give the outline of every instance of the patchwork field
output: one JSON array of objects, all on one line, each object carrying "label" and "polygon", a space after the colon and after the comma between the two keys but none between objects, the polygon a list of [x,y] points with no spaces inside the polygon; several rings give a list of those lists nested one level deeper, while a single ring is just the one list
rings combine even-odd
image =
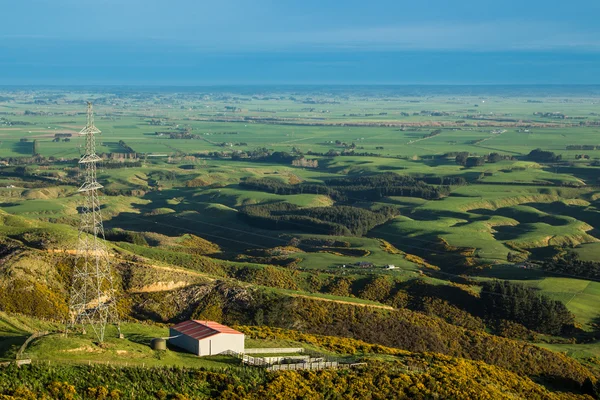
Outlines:
[{"label": "patchwork field", "polygon": [[[238,324],[312,330],[326,323],[336,334],[417,351],[463,354],[442,340],[429,338],[421,329],[443,323],[457,329],[532,343],[568,355],[596,368],[590,358],[598,357],[600,311],[600,116],[595,88],[521,90],[517,88],[441,88],[435,93],[409,88],[298,88],[167,90],[6,90],[0,103],[0,243],[0,311],[8,312],[0,322],[0,355],[9,360],[30,332],[48,330],[56,333],[33,342],[28,351],[33,359],[77,363],[98,359],[156,366],[230,367],[231,360],[218,358],[199,360],[174,351],[161,358],[147,348],[148,338],[167,335],[164,324],[192,317]],[[84,139],[78,133],[85,123],[85,102],[93,99],[99,134],[96,151],[104,160],[98,167],[104,225],[120,291],[127,342],[110,339],[108,349],[98,354],[89,337],[79,334],[68,340],[58,334],[57,315],[67,308],[69,260],[77,246],[81,176],[78,160],[83,152]],[[359,327],[368,310],[381,313],[377,332],[396,332],[393,337],[371,337]],[[359,324],[351,329],[335,325],[340,317],[327,314],[343,307],[359,309],[344,317]],[[250,340],[256,347],[295,342],[272,337]],[[18,321],[13,312],[25,312],[54,322]],[[410,328],[420,340],[398,343],[400,332]],[[401,312],[404,326],[384,319],[394,312]],[[40,303],[28,303],[20,293],[40,295]],[[532,314],[544,315],[536,326]],[[134,321],[154,321],[143,326]]]}]

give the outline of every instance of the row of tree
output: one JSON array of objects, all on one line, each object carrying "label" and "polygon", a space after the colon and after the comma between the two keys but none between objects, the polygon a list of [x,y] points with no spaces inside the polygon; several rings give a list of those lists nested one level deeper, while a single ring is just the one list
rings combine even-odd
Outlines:
[{"label": "row of tree", "polygon": [[485,165],[483,164],[488,163],[496,163],[507,159],[511,159],[511,156],[503,155],[495,152],[485,156],[472,156],[467,152],[458,152],[455,156],[455,160],[456,164],[461,165],[468,168]]},{"label": "row of tree", "polygon": [[549,298],[540,294],[536,289],[523,285],[501,280],[484,282],[481,294],[481,301],[484,313],[489,318],[505,319],[517,322],[528,328],[538,332],[559,335],[566,329],[572,328],[575,319],[563,303]]},{"label": "row of tree", "polygon": [[135,153],[135,150],[128,145],[122,140],[119,140],[118,145],[125,150],[126,153]]},{"label": "row of tree", "polygon": [[[334,200],[343,202],[362,201],[375,201],[388,196],[402,196],[417,197],[427,199],[438,199],[450,194],[450,184],[461,185],[467,183],[462,177],[434,177],[416,178],[389,173],[380,174],[364,176],[363,175],[325,180],[324,184],[304,183],[292,185],[275,179],[263,178],[248,178],[240,182],[240,186],[245,189],[261,191],[283,195],[302,194],[302,193],[321,194],[329,196]],[[425,182],[436,183],[441,185],[434,186]]]},{"label": "row of tree", "polygon": [[557,162],[562,160],[562,155],[558,155],[553,152],[543,150],[539,148],[533,150],[527,155],[527,159],[532,161],[544,163],[551,162]]},{"label": "row of tree", "polygon": [[579,259],[576,253],[569,251],[564,255],[556,257],[550,260],[545,261],[542,265],[542,268],[546,271],[559,274],[567,274],[600,281],[600,262],[586,261]]},{"label": "row of tree", "polygon": [[568,150],[596,150],[600,149],[600,145],[567,145],[566,148]]},{"label": "row of tree", "polygon": [[399,214],[395,208],[386,206],[374,211],[356,207],[335,205],[328,207],[302,208],[286,202],[272,203],[246,206],[240,209],[238,216],[247,223],[264,229],[297,231],[338,236],[362,236],[376,226],[384,223]]}]

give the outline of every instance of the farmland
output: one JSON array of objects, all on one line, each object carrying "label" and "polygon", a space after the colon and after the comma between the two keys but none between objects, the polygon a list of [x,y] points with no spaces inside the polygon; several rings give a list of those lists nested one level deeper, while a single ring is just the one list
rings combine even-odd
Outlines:
[{"label": "farmland", "polygon": [[[85,123],[85,100],[94,101],[96,124],[101,131],[96,151],[104,159],[98,170],[106,237],[117,272],[119,287],[125,298],[119,306],[128,336],[140,337],[119,350],[135,354],[139,365],[189,365],[187,356],[174,353],[159,361],[145,346],[148,338],[164,334],[165,324],[194,316],[234,324],[286,328],[301,326],[314,334],[324,334],[315,315],[327,315],[327,306],[374,310],[382,327],[389,323],[386,312],[399,312],[397,318],[412,327],[439,324],[442,337],[458,327],[485,335],[527,341],[597,366],[588,359],[598,357],[600,305],[600,90],[594,86],[575,87],[289,87],[192,88],[0,89],[0,252],[5,290],[33,290],[45,300],[35,304],[0,296],[0,311],[20,312],[53,321],[62,319],[68,290],[68,256],[76,248],[80,177],[77,163],[85,140],[78,133]],[[483,305],[484,284],[498,278],[509,281],[532,303],[538,295],[555,305],[564,327],[529,327],[518,311],[500,321]],[[30,351],[40,360],[64,358],[64,362],[81,361],[91,356],[67,349],[87,349],[91,339],[79,335],[71,344],[54,334],[33,343]],[[392,337],[372,337],[358,326],[339,334],[412,351],[432,351]],[[492,362],[466,345],[460,351],[444,347],[431,338],[434,351]],[[6,328],[6,345],[0,351],[11,356],[26,332]],[[197,362],[197,366],[222,367],[228,362],[220,359]],[[110,350],[106,354],[113,362],[122,358]],[[362,312],[342,310],[351,319]],[[335,316],[328,317],[335,335]],[[60,330],[49,322],[43,329]]]}]

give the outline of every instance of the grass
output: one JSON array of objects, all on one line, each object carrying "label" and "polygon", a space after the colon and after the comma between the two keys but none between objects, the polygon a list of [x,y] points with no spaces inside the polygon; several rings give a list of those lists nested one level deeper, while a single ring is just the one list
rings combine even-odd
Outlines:
[{"label": "grass", "polygon": [[20,347],[30,335],[37,331],[53,330],[58,328],[57,324],[50,322],[41,321],[27,316],[8,314],[0,311],[0,361],[10,361],[14,360]]},{"label": "grass", "polygon": [[352,297],[339,296],[327,294],[306,292],[302,291],[286,289],[274,288],[267,287],[261,286],[255,285],[267,291],[275,292],[281,294],[293,296],[298,296],[317,299],[323,299],[327,301],[331,301],[355,304],[360,305],[371,305],[381,307],[389,307],[374,301]]},{"label": "grass", "polygon": [[104,345],[98,346],[95,342],[95,337],[89,332],[85,335],[78,333],[73,333],[65,337],[62,333],[57,333],[32,341],[25,354],[35,361],[47,361],[63,363],[96,363],[124,365],[153,366],[208,367],[220,368],[240,365],[239,360],[226,356],[198,357],[175,348],[169,348],[165,353],[159,353],[151,349],[149,345],[152,338],[159,337],[165,337],[169,335],[167,327],[138,324],[126,323],[121,325],[121,330],[124,335],[125,339],[117,339],[116,330],[113,326],[107,327]]},{"label": "grass", "polygon": [[[569,216],[550,214],[552,204],[559,204],[566,199],[585,195],[590,190],[584,189],[547,189],[534,186],[517,186],[486,185],[482,186],[467,186],[456,189],[450,197],[436,201],[407,203],[406,199],[398,199],[403,210],[402,215],[385,225],[374,230],[371,235],[386,239],[397,247],[408,252],[422,250],[435,243],[437,238],[442,238],[457,247],[474,247],[481,258],[494,262],[503,261],[514,245],[521,248],[542,247],[551,244],[564,245],[576,245],[598,241],[588,233],[593,228],[588,224]],[[391,198],[392,205],[396,198]]]},{"label": "grass", "polygon": [[593,357],[600,358],[600,344],[596,342],[597,343],[577,344],[537,344],[538,346],[554,351],[563,353],[569,356],[580,360],[585,362],[585,359]]},{"label": "grass", "polygon": [[[169,160],[149,157],[142,167],[98,170],[98,179],[108,190],[140,190],[140,196],[106,196],[102,197],[105,226],[178,237],[191,233],[220,245],[225,255],[238,254],[249,248],[270,248],[287,244],[291,236],[314,236],[297,232],[269,231],[244,224],[236,215],[242,205],[283,201],[303,207],[329,206],[333,201],[325,196],[307,194],[286,196],[242,189],[238,182],[245,177],[274,178],[290,183],[301,181],[316,182],[345,175],[390,172],[420,176],[461,176],[473,184],[453,188],[451,196],[435,201],[404,197],[385,198],[382,202],[398,208],[402,215],[361,238],[335,238],[351,242],[352,247],[370,252],[366,257],[353,257],[325,252],[296,253],[289,256],[301,258],[300,269],[340,272],[338,266],[363,260],[372,262],[378,267],[392,263],[399,268],[393,271],[347,269],[346,274],[386,273],[405,280],[419,277],[420,266],[406,259],[403,254],[390,254],[381,249],[379,239],[384,239],[408,254],[438,256],[442,270],[456,255],[439,253],[439,238],[453,246],[474,248],[476,257],[493,267],[481,272],[481,278],[499,277],[524,282],[566,303],[581,324],[588,325],[599,317],[600,284],[579,279],[547,277],[534,271],[506,266],[508,252],[554,245],[572,247],[585,260],[600,261],[600,197],[598,171],[590,162],[600,158],[600,150],[565,150],[569,144],[598,145],[598,126],[578,126],[578,121],[598,122],[596,99],[586,94],[502,94],[491,89],[489,95],[404,93],[392,90],[381,95],[357,89],[346,93],[285,93],[280,96],[214,96],[158,94],[147,97],[105,95],[111,100],[97,105],[96,124],[103,132],[98,141],[98,152],[122,153],[126,150],[117,143],[122,140],[139,153],[176,155],[180,151],[199,154],[266,147],[277,151],[324,152],[345,150],[335,142],[355,143],[357,151],[373,155],[329,157],[306,155],[319,161],[319,169],[228,159]],[[0,166],[0,209],[13,216],[0,212],[0,234],[21,240],[47,235],[52,238],[52,246],[72,247],[76,237],[78,197],[75,186],[61,185],[50,188],[28,188],[29,181],[3,174]],[[0,111],[9,119],[29,122],[34,125],[0,125],[0,157],[30,156],[33,145],[20,139],[36,140],[41,154],[48,157],[79,159],[83,138],[76,134],[84,123],[84,114],[73,114],[73,102],[95,96],[91,93],[73,93],[51,105],[32,104],[30,96],[14,93],[18,101],[0,103]],[[482,156],[496,151],[516,158],[472,168],[464,168],[442,154],[463,151]],[[526,160],[525,155],[538,147],[561,154],[570,165],[544,165]],[[187,128],[202,139],[170,139],[153,133]],[[5,354],[11,353],[27,331],[6,331]],[[66,177],[65,166],[30,166],[34,174],[51,172]],[[556,120],[541,117],[534,112],[562,112],[580,120]],[[505,126],[505,119],[523,120],[534,126],[526,133],[513,126]],[[443,127],[439,135],[421,140],[441,124],[453,124],[464,119],[464,127]],[[55,133],[72,132],[71,142],[52,142]],[[140,352],[149,364],[153,356],[133,344],[123,351]],[[149,284],[156,274],[135,276],[139,287]],[[151,118],[161,119],[166,125],[154,126],[149,123]],[[247,121],[265,117],[275,119],[266,123]],[[292,290],[289,294],[326,297]],[[120,358],[109,347],[109,355],[116,363]],[[432,116],[423,109],[449,113]],[[240,107],[239,112],[226,111],[225,106]],[[24,110],[46,113],[39,115],[24,115]],[[358,302],[362,300],[333,297],[329,299]],[[578,154],[586,154],[591,160],[575,159]],[[174,355],[172,362],[186,362]],[[500,134],[490,132],[496,129],[506,130]],[[194,169],[181,168],[193,163]]]},{"label": "grass", "polygon": [[590,324],[597,323],[600,319],[600,310],[598,307],[598,302],[600,298],[600,283],[577,278],[546,276],[542,271],[517,268],[509,265],[497,266],[483,275],[486,278],[494,278],[505,279],[530,286],[540,290],[540,292],[556,300],[562,301],[570,311],[574,314],[576,322],[588,330],[592,329]]},{"label": "grass", "polygon": [[[115,326],[107,326],[104,344],[100,346],[95,342],[95,338],[90,329],[87,334],[77,333],[72,333],[66,336],[62,333],[54,333],[34,340],[29,346],[24,356],[31,358],[34,362],[71,363],[97,363],[117,365],[142,366],[166,366],[218,368],[241,366],[240,360],[229,356],[218,356],[199,357],[176,348],[169,346],[166,352],[155,352],[149,346],[152,339],[158,337],[169,337],[169,331],[166,326],[142,324],[140,323],[122,323],[121,330],[125,339],[118,339]],[[330,353],[316,346],[287,340],[278,340],[272,339],[266,340],[246,338],[245,348],[263,348],[300,347],[323,353]]]}]

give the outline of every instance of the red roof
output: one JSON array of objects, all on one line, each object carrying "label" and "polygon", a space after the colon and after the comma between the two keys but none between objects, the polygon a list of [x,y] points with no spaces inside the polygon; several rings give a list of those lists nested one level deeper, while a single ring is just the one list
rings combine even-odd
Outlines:
[{"label": "red roof", "polygon": [[170,328],[173,329],[185,335],[193,338],[199,340],[221,333],[230,334],[243,334],[243,333],[213,321],[206,321],[191,320],[179,323]]}]

